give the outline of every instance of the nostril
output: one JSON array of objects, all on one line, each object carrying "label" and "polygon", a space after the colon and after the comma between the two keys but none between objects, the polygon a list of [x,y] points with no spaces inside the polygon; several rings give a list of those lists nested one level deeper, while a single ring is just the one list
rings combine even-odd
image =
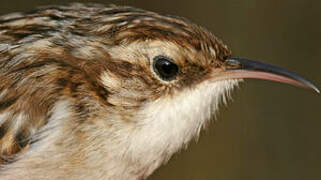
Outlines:
[{"label": "nostril", "polygon": [[229,59],[225,61],[225,64],[231,66],[239,66],[242,64],[240,62],[233,59]]}]

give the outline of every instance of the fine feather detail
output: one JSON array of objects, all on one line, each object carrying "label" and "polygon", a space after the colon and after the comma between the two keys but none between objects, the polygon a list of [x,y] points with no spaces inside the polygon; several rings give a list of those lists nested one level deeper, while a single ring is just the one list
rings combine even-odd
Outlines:
[{"label": "fine feather detail", "polygon": [[[238,80],[215,82],[209,81],[211,73],[216,69],[224,69],[224,62],[231,54],[230,50],[218,39],[206,30],[183,18],[151,12],[130,7],[123,6],[73,3],[68,5],[43,7],[29,12],[0,16],[0,179],[78,179],[144,179],[163,163],[167,162],[173,153],[186,146],[191,139],[198,136],[200,131],[217,111],[220,102],[225,102],[228,93],[238,84]],[[155,73],[152,65],[154,57],[159,55],[171,58],[179,66],[179,73],[173,81],[164,81]]]}]

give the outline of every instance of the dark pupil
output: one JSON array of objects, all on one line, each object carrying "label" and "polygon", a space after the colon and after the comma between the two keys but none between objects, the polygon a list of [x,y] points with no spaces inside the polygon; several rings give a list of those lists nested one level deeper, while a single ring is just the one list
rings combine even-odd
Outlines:
[{"label": "dark pupil", "polygon": [[157,73],[162,79],[167,80],[171,80],[175,78],[178,73],[178,66],[176,64],[169,60],[163,57],[158,57],[160,58],[156,58],[155,62],[154,67]]}]

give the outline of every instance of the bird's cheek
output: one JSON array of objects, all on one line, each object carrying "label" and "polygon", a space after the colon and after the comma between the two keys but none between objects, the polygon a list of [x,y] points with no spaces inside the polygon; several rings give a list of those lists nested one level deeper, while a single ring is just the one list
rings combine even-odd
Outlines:
[{"label": "bird's cheek", "polygon": [[137,115],[140,119],[140,129],[137,134],[137,138],[135,139],[135,143],[141,143],[141,147],[154,147],[162,144],[159,148],[164,147],[170,149],[170,151],[175,151],[182,147],[183,145],[188,143],[193,137],[197,136],[202,128],[218,108],[220,102],[225,101],[227,92],[229,92],[239,82],[234,80],[228,80],[230,81],[225,81],[214,83],[205,82],[194,88],[186,88],[181,91],[168,96],[161,97],[155,101],[148,103],[143,107],[140,110]]}]

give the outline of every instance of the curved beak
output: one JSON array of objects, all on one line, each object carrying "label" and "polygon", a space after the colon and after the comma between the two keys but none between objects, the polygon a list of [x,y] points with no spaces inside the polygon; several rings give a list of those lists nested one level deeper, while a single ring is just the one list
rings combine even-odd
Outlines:
[{"label": "curved beak", "polygon": [[222,74],[220,73],[218,74],[224,75],[219,77],[219,79],[238,79],[249,78],[262,79],[280,82],[297,86],[314,90],[315,92],[320,93],[320,90],[312,83],[301,76],[295,73],[276,66],[271,65],[256,61],[240,58],[230,58],[224,62],[226,68]]}]

